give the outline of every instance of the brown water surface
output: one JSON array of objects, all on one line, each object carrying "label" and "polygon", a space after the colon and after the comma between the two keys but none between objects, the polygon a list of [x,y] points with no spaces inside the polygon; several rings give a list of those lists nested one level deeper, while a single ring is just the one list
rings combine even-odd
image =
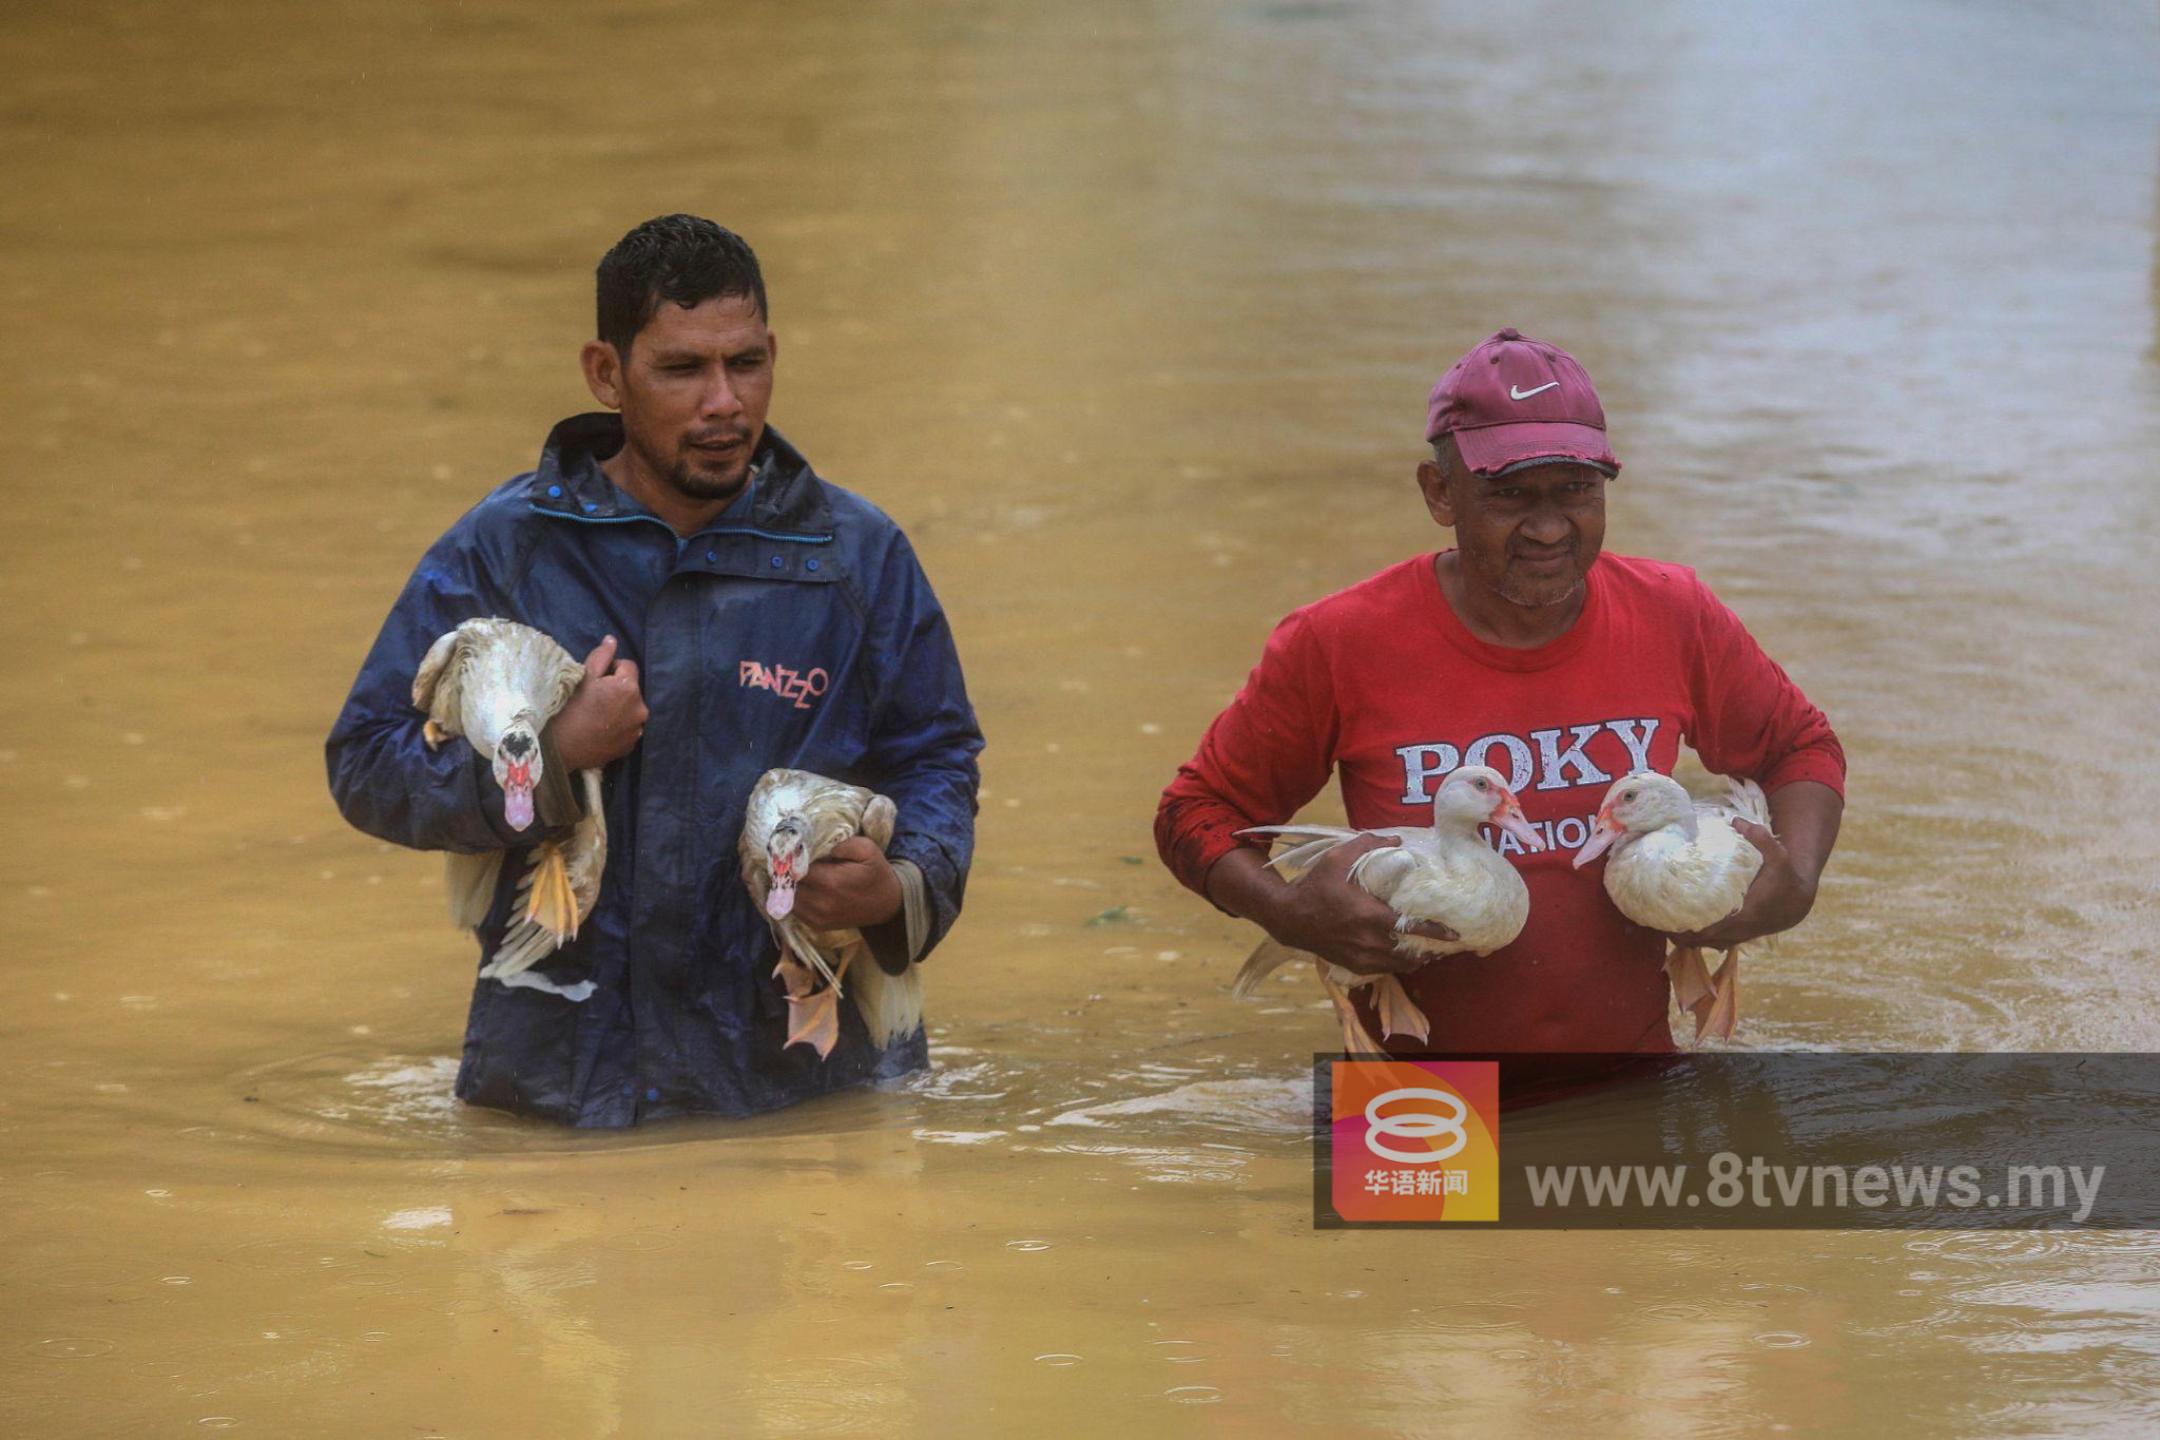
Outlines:
[{"label": "brown water surface", "polygon": [[[1022,3],[184,6],[21,5],[0,23],[0,284],[12,322],[0,361],[9,532],[0,601],[14,682],[0,692],[3,947],[0,1418],[9,1434],[670,1435],[721,1433],[1422,1433],[2139,1432],[2160,1423],[2160,1249],[2148,1235],[1313,1233],[1301,1073],[1331,1028],[1304,980],[1257,1006],[1226,995],[1252,933],[1176,889],[1151,858],[1152,798],[1286,610],[1439,541],[1410,488],[1425,386],[1459,350],[1503,323],[1568,344],[1599,377],[1622,456],[1611,544],[1697,565],[1835,719],[1855,765],[1846,836],[1814,919],[1754,968],[1746,1044],[1867,1048],[2156,1048],[2160,435],[2154,22],[2148,6],[1876,4]],[[346,830],[324,795],[319,744],[369,637],[422,547],[587,400],[575,372],[597,254],[635,219],[681,207],[717,216],[760,246],[786,348],[774,418],[825,470],[903,520],[947,601],[991,745],[969,913],[931,968],[933,1077],[756,1121],[588,1137],[459,1108],[447,1098],[473,958],[443,918],[438,863]]]}]

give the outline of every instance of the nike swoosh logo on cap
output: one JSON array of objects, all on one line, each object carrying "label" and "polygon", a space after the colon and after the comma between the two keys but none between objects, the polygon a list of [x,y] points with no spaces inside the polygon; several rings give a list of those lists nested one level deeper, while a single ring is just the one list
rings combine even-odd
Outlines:
[{"label": "nike swoosh logo on cap", "polygon": [[1511,385],[1510,392],[1511,399],[1518,401],[1526,400],[1558,386],[1560,382],[1552,381],[1526,391]]}]

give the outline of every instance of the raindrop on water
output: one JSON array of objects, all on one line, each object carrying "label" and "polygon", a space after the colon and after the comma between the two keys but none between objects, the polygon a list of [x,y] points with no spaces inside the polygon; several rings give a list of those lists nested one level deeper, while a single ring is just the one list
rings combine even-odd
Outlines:
[{"label": "raindrop on water", "polygon": [[76,1360],[97,1358],[112,1353],[118,1346],[111,1340],[88,1338],[50,1338],[39,1342],[31,1348],[31,1353],[48,1359]]}]

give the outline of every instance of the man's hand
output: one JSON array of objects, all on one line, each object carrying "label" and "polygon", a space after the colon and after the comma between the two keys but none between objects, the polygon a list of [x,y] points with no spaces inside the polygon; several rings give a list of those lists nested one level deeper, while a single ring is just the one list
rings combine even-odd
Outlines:
[{"label": "man's hand", "polygon": [[575,771],[603,766],[630,753],[640,739],[649,714],[639,690],[637,666],[631,660],[616,661],[617,640],[611,634],[590,652],[584,663],[585,674],[574,693],[547,725],[546,734],[562,764]]},{"label": "man's hand", "polygon": [[1675,945],[1722,950],[1792,928],[1808,915],[1816,896],[1816,880],[1802,873],[1785,845],[1768,829],[1746,819],[1735,819],[1732,826],[1763,855],[1763,865],[1751,883],[1740,909],[1727,918],[1697,932],[1670,937]]},{"label": "man's hand", "polygon": [[798,885],[793,915],[811,930],[859,929],[897,917],[904,903],[901,882],[888,859],[869,838],[857,835],[839,844],[825,857],[813,863]]},{"label": "man's hand", "polygon": [[1374,849],[1391,847],[1395,842],[1381,837],[1366,837],[1337,846],[1293,885],[1276,881],[1249,917],[1257,920],[1278,943],[1316,955],[1359,974],[1405,973],[1420,967],[1430,957],[1397,953],[1394,942],[1404,933],[1452,942],[1459,936],[1438,922],[1423,921],[1398,930],[1399,916],[1389,907],[1347,877],[1356,858]]}]

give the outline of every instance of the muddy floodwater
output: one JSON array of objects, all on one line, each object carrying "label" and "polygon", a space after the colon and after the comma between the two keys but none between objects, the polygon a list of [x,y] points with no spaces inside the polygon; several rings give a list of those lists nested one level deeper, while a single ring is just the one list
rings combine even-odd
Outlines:
[{"label": "muddy floodwater", "polygon": [[[1457,353],[1506,323],[1569,346],[1598,379],[1622,458],[1607,545],[1696,565],[1835,721],[1854,767],[1844,839],[1809,923],[1750,967],[1749,1047],[2160,1049],[2160,639],[2160,259],[2160,45],[2149,5],[2044,3],[1390,5],[1373,0],[1027,3],[177,6],[21,5],[0,20],[0,297],[4,474],[0,1082],[0,1428],[13,1435],[622,1436],[817,1433],[1419,1434],[2142,1433],[2160,1424],[2160,1237],[2144,1233],[1314,1233],[1304,1071],[1334,1030],[1307,973],[1238,1004],[1226,986],[1255,933],[1178,889],[1152,858],[1153,798],[1288,609],[1441,542],[1411,488],[1426,386]],[[320,742],[379,620],[426,543],[588,401],[575,371],[597,255],[635,220],[676,208],[714,215],[760,247],[783,347],[773,419],[831,478],[871,495],[908,528],[950,613],[990,745],[968,911],[928,969],[933,1075],[757,1120],[581,1135],[458,1106],[449,1097],[474,957],[444,918],[439,862],[346,829],[325,794]]]}]

